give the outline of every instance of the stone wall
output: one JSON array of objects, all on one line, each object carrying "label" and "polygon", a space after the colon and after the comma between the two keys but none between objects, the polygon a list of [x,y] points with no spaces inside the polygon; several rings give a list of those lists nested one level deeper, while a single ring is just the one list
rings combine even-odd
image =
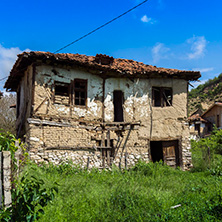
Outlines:
[{"label": "stone wall", "polygon": [[[45,125],[45,121],[41,125],[38,121],[28,120],[32,122],[29,126],[29,134],[27,137],[27,141],[29,145],[29,151],[30,157],[37,163],[46,162],[51,162],[57,164],[70,160],[75,164],[90,168],[95,167],[103,167],[103,161],[102,148],[100,148],[103,135],[105,140],[107,139],[107,132],[109,131],[110,139],[112,142],[113,150],[118,151],[115,156],[115,158],[111,155],[111,163],[119,166],[120,160],[122,167],[135,165],[136,162],[140,159],[145,161],[149,161],[148,155],[149,151],[148,140],[138,138],[138,129],[134,129],[129,132],[129,125],[127,126],[119,133],[120,129],[112,130],[108,128],[104,130],[89,130],[88,127],[80,128],[78,124],[70,126],[53,126]],[[105,167],[110,167],[111,164],[108,164],[107,158],[105,155]],[[134,128],[138,128],[138,126],[134,126]],[[55,125],[55,122],[51,123]],[[117,141],[123,141],[120,143]]]}]

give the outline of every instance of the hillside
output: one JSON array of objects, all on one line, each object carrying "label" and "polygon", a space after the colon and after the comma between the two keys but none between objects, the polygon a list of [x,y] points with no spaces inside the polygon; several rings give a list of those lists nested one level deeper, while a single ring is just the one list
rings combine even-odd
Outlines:
[{"label": "hillside", "polygon": [[189,92],[188,99],[188,113],[190,114],[198,108],[201,108],[203,111],[207,109],[216,101],[222,101],[222,72],[219,76],[209,80],[203,84],[199,85],[197,88],[193,89]]}]

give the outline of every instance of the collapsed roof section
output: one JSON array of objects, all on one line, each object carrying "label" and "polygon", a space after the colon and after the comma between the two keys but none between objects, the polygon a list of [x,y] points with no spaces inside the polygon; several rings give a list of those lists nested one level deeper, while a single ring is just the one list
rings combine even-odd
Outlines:
[{"label": "collapsed roof section", "polygon": [[18,58],[12,69],[4,87],[9,91],[16,91],[18,85],[20,81],[23,76],[25,71],[29,65],[34,64],[39,65],[43,64],[52,65],[65,65],[74,68],[83,69],[95,74],[103,76],[109,76],[135,78],[176,78],[188,80],[192,81],[197,79],[201,76],[200,72],[196,71],[187,71],[175,69],[157,68],[159,67],[144,64],[144,63],[126,59],[116,59],[112,57],[106,55],[98,54],[95,56],[89,56],[77,54],[63,53],[54,54],[49,52],[32,51],[30,52],[24,52],[18,55]]}]

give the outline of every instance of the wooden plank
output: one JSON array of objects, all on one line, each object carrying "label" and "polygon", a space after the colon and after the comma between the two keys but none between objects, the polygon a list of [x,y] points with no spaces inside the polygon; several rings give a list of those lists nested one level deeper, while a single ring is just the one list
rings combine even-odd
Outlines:
[{"label": "wooden plank", "polygon": [[128,166],[127,157],[128,159],[128,154],[129,153],[125,152],[125,168],[126,170]]},{"label": "wooden plank", "polygon": [[15,174],[18,178],[19,174],[19,163],[20,155],[21,153],[19,152],[21,152],[19,144],[19,142],[17,139],[15,142],[15,147],[18,147],[17,151],[15,152],[16,166],[17,164],[16,174]]},{"label": "wooden plank", "polygon": [[177,141],[165,141],[162,143],[163,147],[163,159],[166,164],[173,167],[176,167],[177,165],[176,149],[178,149],[177,143],[178,145]]},{"label": "wooden plank", "polygon": [[12,202],[11,195],[11,155],[10,151],[3,151],[3,183],[4,201],[4,205],[6,208],[10,207]]},{"label": "wooden plank", "polygon": [[87,171],[89,168],[90,156],[89,158],[88,156],[87,161]]},{"label": "wooden plank", "polygon": [[[110,158],[111,152],[112,151],[107,149],[107,163],[109,167],[111,164]],[[110,132],[108,129],[107,134],[107,147],[110,147]]]},{"label": "wooden plank", "polygon": [[[102,167],[105,168],[105,149],[102,149]],[[104,147],[105,145],[105,138],[104,133],[102,134],[101,147]]]}]

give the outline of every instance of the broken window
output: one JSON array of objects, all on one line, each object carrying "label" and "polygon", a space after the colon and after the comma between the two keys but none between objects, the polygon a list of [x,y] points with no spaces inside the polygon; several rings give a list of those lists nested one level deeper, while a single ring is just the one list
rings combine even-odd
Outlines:
[{"label": "broken window", "polygon": [[74,82],[73,92],[74,100],[73,102],[75,106],[76,105],[86,106],[87,94],[87,80],[79,79],[75,79]]},{"label": "broken window", "polygon": [[114,96],[113,94],[114,98],[113,100],[114,102],[114,122],[122,122],[124,121],[123,116],[123,105],[124,99],[123,92],[119,90],[115,90],[117,91],[114,91]]},{"label": "broken window", "polygon": [[154,87],[153,86],[152,91],[153,99],[152,97],[153,102],[153,106],[156,107],[161,107],[172,106],[172,88],[158,87]]},{"label": "broken window", "polygon": [[54,86],[55,90],[54,95],[54,103],[59,104],[69,105],[70,98],[69,95],[70,84],[66,83],[59,82],[55,82]]}]

